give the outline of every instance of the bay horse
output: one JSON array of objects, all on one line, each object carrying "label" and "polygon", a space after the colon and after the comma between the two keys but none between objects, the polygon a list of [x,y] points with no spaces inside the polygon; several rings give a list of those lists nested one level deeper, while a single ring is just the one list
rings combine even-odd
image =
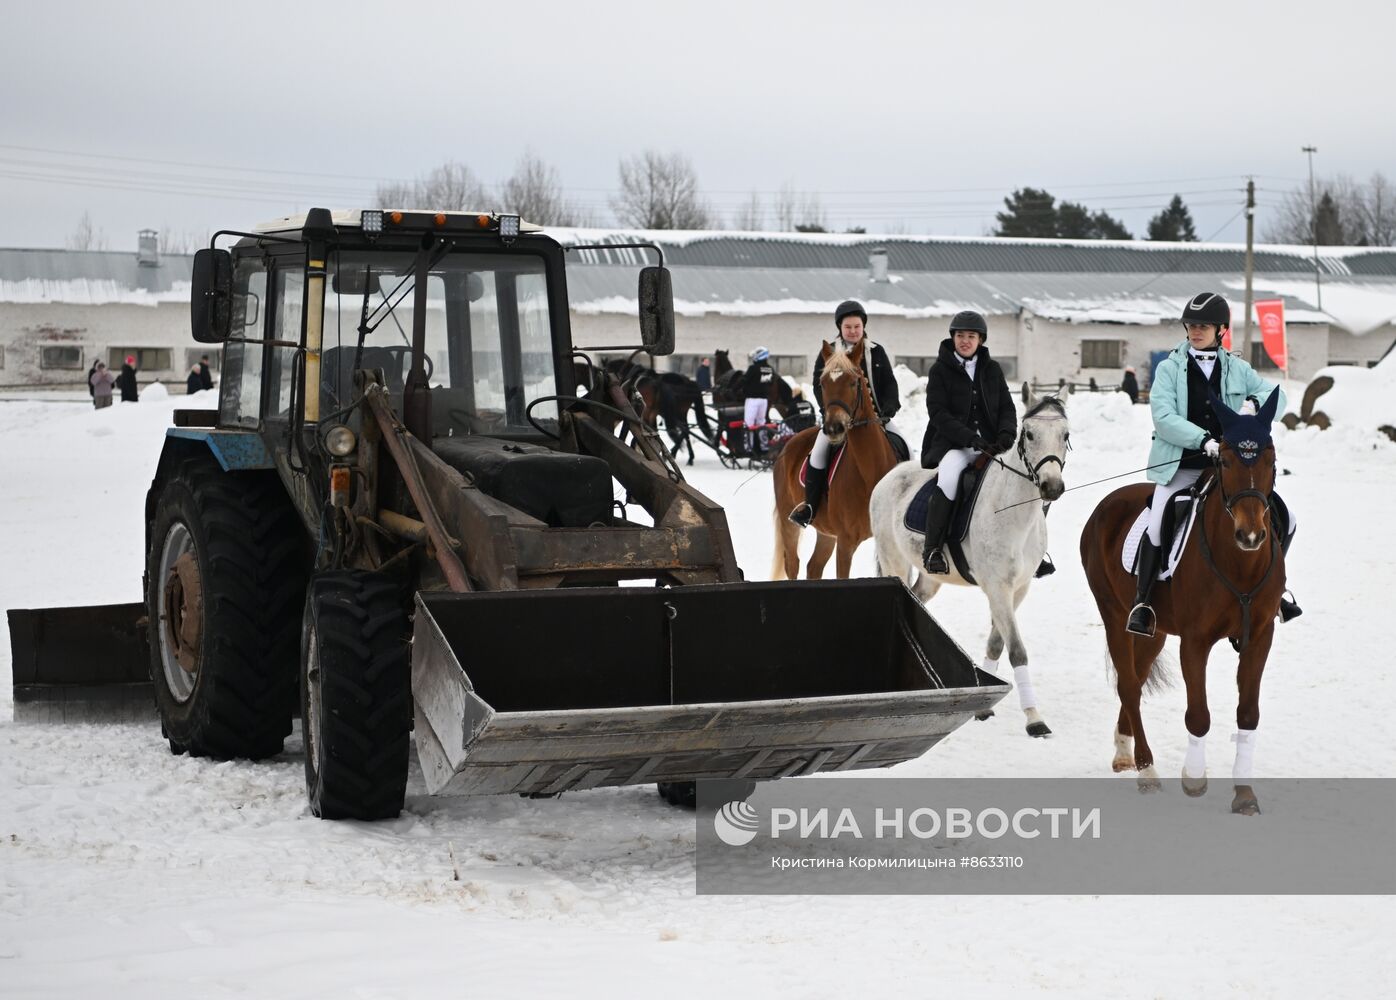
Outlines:
[{"label": "bay horse", "polygon": [[1250,781],[1262,675],[1272,643],[1275,621],[1286,582],[1280,527],[1272,523],[1270,498],[1274,486],[1275,454],[1269,433],[1280,395],[1274,390],[1256,415],[1238,415],[1214,396],[1211,402],[1222,422],[1223,438],[1218,457],[1194,488],[1199,506],[1194,526],[1171,577],[1156,583],[1151,601],[1156,615],[1156,635],[1147,638],[1127,632],[1126,623],[1136,592],[1136,578],[1123,567],[1121,553],[1126,536],[1154,488],[1149,483],[1121,487],[1102,500],[1088,520],[1081,535],[1082,562],[1103,623],[1121,705],[1115,737],[1114,771],[1137,770],[1140,791],[1155,791],[1160,785],[1140,709],[1141,694],[1168,633],[1179,636],[1179,659],[1187,694],[1185,725],[1190,737],[1183,773],[1184,792],[1195,797],[1206,793],[1205,742],[1211,723],[1206,694],[1206,670],[1212,646],[1227,637],[1239,651],[1236,752],[1232,812],[1249,815],[1260,812]]},{"label": "bay horse", "polygon": [[689,466],[695,464],[689,420],[690,412],[694,415],[701,433],[711,445],[716,439],[704,405],[702,391],[694,380],[678,372],[658,372],[635,363],[633,354],[629,360],[612,359],[604,367],[621,381],[628,395],[639,395],[641,405],[637,408],[642,421],[651,428],[658,430],[658,421],[662,419],[671,444],[670,451],[677,460],[680,448],[686,446]]},{"label": "bay horse", "polygon": [[1017,624],[1016,610],[1025,598],[1048,546],[1044,501],[1056,500],[1064,491],[1064,463],[1071,436],[1065,406],[1059,398],[1028,396],[1015,451],[988,463],[963,546],[971,581],[962,576],[952,559],[949,575],[930,575],[921,567],[922,536],[904,526],[905,514],[913,498],[934,473],[910,461],[897,467],[872,490],[871,509],[879,572],[901,579],[925,603],[945,584],[980,587],[988,600],[992,621],[982,668],[995,675],[1006,644],[1028,735],[1042,738],[1052,734],[1038,710],[1028,668],[1028,654]]},{"label": "bay horse", "polygon": [[[836,571],[838,578],[849,578],[853,555],[862,542],[873,536],[868,502],[874,486],[897,465],[898,457],[881,424],[862,365],[862,342],[848,355],[825,342],[820,350],[825,364],[821,378],[825,413],[824,430],[834,448],[843,446],[834,471],[834,452],[831,448],[830,482],[812,525],[817,533],[815,548],[806,566],[807,579],[822,578],[824,567],[837,546]],[[798,576],[800,528],[785,517],[805,497],[799,473],[816,440],[818,428],[811,428],[794,435],[783,446],[773,468],[775,498],[774,519],[777,541],[771,573],[773,579],[794,579]]]}]

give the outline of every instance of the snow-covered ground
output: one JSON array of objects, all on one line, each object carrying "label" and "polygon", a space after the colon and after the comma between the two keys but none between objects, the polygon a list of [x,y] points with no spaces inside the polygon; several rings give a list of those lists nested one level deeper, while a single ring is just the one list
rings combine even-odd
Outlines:
[{"label": "snow-covered ground", "polygon": [[[323,823],[307,813],[298,738],[272,763],[219,763],[169,755],[156,723],[63,727],[0,722],[0,997],[389,997],[569,995],[1012,996],[1367,996],[1396,971],[1389,939],[1396,911],[1391,897],[695,897],[693,817],[663,805],[650,787],[575,793],[553,800],[427,798],[414,771],[404,816],[387,824]],[[1277,431],[1283,492],[1301,521],[1288,572],[1306,616],[1280,629],[1265,677],[1258,776],[1396,776],[1386,708],[1396,691],[1386,636],[1396,543],[1389,498],[1396,487],[1396,445],[1366,431]],[[83,401],[0,400],[0,608],[139,600],[142,499],[173,407],[213,403],[146,389],[141,403],[92,412]],[[1108,776],[1116,701],[1107,683],[1101,629],[1075,553],[1080,528],[1096,500],[1133,476],[1066,494],[1049,518],[1057,575],[1036,584],[1021,613],[1039,698],[1055,738],[1028,740],[1010,698],[992,721],[964,727],[925,757],[894,770],[901,776]],[[1068,486],[1140,468],[1148,451],[1148,410],[1108,395],[1073,398]],[[690,472],[696,486],[727,507],[739,558],[750,579],[766,578],[771,559],[770,476],[724,470],[709,451]],[[1158,694],[1145,706],[1162,775],[1177,775],[1185,743],[1181,688]],[[977,660],[987,632],[987,607],[978,591],[947,589],[931,610]],[[1212,657],[1213,775],[1226,776],[1233,725],[1234,656],[1219,648]],[[0,719],[9,720],[9,636],[0,648]],[[855,574],[872,573],[871,545],[855,559]],[[1372,844],[1373,864],[1391,865],[1389,844]],[[925,417],[908,411],[905,425],[919,433]]]}]

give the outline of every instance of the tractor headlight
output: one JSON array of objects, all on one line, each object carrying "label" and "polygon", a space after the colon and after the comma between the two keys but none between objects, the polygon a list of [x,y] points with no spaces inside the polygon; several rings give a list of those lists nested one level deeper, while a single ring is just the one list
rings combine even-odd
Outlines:
[{"label": "tractor headlight", "polygon": [[384,216],[382,210],[362,210],[361,215],[361,230],[367,234],[380,234],[383,230]]},{"label": "tractor headlight", "polygon": [[356,435],[349,427],[337,424],[331,427],[324,435],[325,448],[334,456],[342,458],[352,453],[356,446]]},{"label": "tractor headlight", "polygon": [[517,215],[499,215],[499,233],[502,238],[507,239],[513,239],[518,237],[520,233],[520,217]]}]

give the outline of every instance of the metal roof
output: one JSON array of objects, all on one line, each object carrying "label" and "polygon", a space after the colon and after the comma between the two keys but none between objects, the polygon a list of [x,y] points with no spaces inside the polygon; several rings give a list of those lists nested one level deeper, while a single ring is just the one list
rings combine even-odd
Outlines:
[{"label": "metal roof", "polygon": [[121,289],[158,293],[170,291],[176,282],[188,283],[191,279],[192,255],[162,254],[156,266],[140,265],[135,252],[117,251],[71,251],[59,249],[0,249],[0,282],[70,282],[74,281],[108,282]]}]

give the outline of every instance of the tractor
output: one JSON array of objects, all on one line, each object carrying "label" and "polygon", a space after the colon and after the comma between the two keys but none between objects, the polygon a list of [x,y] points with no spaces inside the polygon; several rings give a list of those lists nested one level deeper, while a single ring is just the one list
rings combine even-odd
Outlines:
[{"label": "tractor", "polygon": [[[176,410],[145,505],[144,601],[112,608],[10,610],[17,716],[80,719],[114,690],[128,703],[152,696],[171,751],[218,759],[266,759],[281,752],[300,715],[309,808],[321,818],[385,819],[403,810],[413,742],[428,793],[547,795],[602,786],[659,783],[669,801],[691,800],[688,783],[711,777],[747,781],[891,765],[920,755],[973,714],[987,712],[1009,688],[978,670],[898,580],[744,583],[723,509],[691,486],[613,377],[591,365],[595,351],[672,352],[675,334],[672,280],[657,246],[637,243],[658,259],[638,272],[639,343],[575,346],[569,326],[567,266],[585,246],[565,245],[515,215],[401,210],[315,210],[242,231],[221,231],[193,260],[190,320],[195,341],[223,345],[222,378],[217,410]],[[127,653],[96,677],[81,651],[98,641]],[[711,642],[715,633],[740,636],[735,655]]]}]

